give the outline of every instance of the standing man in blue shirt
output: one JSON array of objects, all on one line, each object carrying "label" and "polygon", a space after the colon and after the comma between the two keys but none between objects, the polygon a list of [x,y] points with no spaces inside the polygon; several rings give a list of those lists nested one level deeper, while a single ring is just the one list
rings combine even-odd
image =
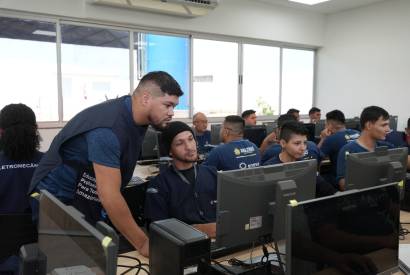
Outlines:
[{"label": "standing man in blue shirt", "polygon": [[317,144],[324,156],[329,157],[331,164],[331,172],[328,178],[328,181],[337,186],[336,180],[337,164],[338,154],[341,148],[348,143],[353,141],[360,137],[360,132],[356,130],[350,129],[346,129],[345,122],[345,117],[342,111],[338,110],[334,110],[326,113],[326,128],[322,131],[321,136],[321,141]]},{"label": "standing man in blue shirt", "polygon": [[224,171],[256,167],[260,165],[260,155],[258,147],[253,143],[243,138],[245,123],[241,117],[234,115],[226,117],[222,125],[220,133],[221,139],[224,144],[220,145],[212,150],[204,163],[206,165],[216,167],[216,169]]},{"label": "standing man in blue shirt", "polygon": [[146,74],[140,81],[132,96],[126,96],[93,106],[84,110],[71,119],[53,140],[49,150],[43,158],[33,176],[30,189],[31,193],[37,192],[42,189],[46,189],[63,202],[72,205],[85,215],[86,219],[92,223],[103,220],[108,216],[115,226],[142,255],[148,255],[148,238],[135,222],[127,205],[121,193],[121,189],[127,185],[132,176],[148,124],[161,128],[169,122],[174,114],[174,107],[179,103],[179,98],[183,93],[178,83],[166,72],[159,71]]},{"label": "standing man in blue shirt", "polygon": [[216,209],[217,177],[215,168],[196,164],[197,158],[197,146],[192,129],[186,124],[179,121],[168,123],[161,136],[161,141],[166,151],[172,158],[172,165],[162,172],[149,183],[146,194],[145,207],[145,217],[149,222],[171,218],[176,218],[188,224],[191,224],[211,237],[215,237],[216,223]]},{"label": "standing man in blue shirt", "polygon": [[[390,132],[389,123],[389,115],[387,111],[380,107],[376,106],[368,106],[362,112],[360,118],[361,134],[359,138],[352,142],[348,143],[339,150],[337,165],[337,177],[336,179],[339,185],[339,189],[344,192],[345,188],[346,155],[350,153],[373,152],[376,147],[385,146],[389,148],[394,148],[393,145],[384,141],[386,136]],[[407,165],[409,166],[409,161]]]},{"label": "standing man in blue shirt", "polygon": [[193,130],[197,143],[199,151],[199,154],[203,154],[208,152],[206,145],[210,144],[211,142],[211,133],[208,129],[207,131],[208,124],[208,120],[204,113],[200,112],[197,112],[197,113],[193,115]]}]

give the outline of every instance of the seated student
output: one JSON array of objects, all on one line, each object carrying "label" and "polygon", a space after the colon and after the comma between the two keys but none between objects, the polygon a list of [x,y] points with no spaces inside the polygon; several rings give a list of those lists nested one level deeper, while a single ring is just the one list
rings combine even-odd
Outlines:
[{"label": "seated student", "polygon": [[161,141],[165,149],[173,159],[172,165],[162,172],[156,177],[150,181],[146,192],[145,207],[145,217],[148,222],[171,218],[176,218],[188,224],[192,224],[198,229],[209,235],[211,237],[215,237],[216,223],[216,205],[217,179],[216,170],[212,167],[196,164],[197,158],[197,145],[191,128],[183,122],[176,121],[169,123],[162,133],[161,137]]},{"label": "seated student", "polygon": [[36,118],[34,113],[31,108],[23,104],[11,104],[4,107],[0,113],[0,214],[25,213],[30,213],[29,198],[27,194],[32,175],[40,160],[43,154],[38,151],[39,145],[39,136],[37,130]]},{"label": "seated student", "polygon": [[[34,113],[31,108],[23,104],[11,104],[4,107],[0,112],[0,214],[15,214],[30,213],[29,197],[27,194],[32,176],[35,169],[38,165],[43,154],[37,150],[39,147],[39,136],[37,130],[36,118]],[[18,274],[18,263],[19,259],[17,255],[11,255],[0,260],[0,274]]]},{"label": "seated student", "polygon": [[204,162],[205,165],[216,167],[217,170],[222,170],[222,171],[239,169],[256,167],[260,165],[260,155],[258,147],[253,143],[243,138],[245,124],[243,119],[238,116],[232,115],[226,117],[221,127],[220,135],[221,139],[224,144],[222,144],[212,150]]},{"label": "seated student", "polygon": [[[264,166],[298,161],[302,159],[306,151],[307,147],[307,140],[308,130],[302,125],[304,124],[294,121],[288,121],[284,123],[280,132],[280,145],[282,149],[280,153],[263,164]],[[318,175],[316,183],[316,195],[319,197],[323,196],[332,195],[336,192],[336,189],[330,184],[324,181],[322,177]]]},{"label": "seated student", "polygon": [[339,150],[346,144],[357,139],[360,135],[359,131],[351,129],[346,129],[345,122],[345,117],[343,113],[339,110],[334,110],[327,113],[326,116],[326,128],[322,131],[321,135],[321,139],[318,145],[323,155],[329,157],[331,164],[331,172],[327,180],[333,184],[338,185],[336,182],[337,160]]},{"label": "seated student", "polygon": [[289,114],[294,116],[297,121],[300,121],[300,117],[299,113],[300,111],[296,109],[292,108],[288,110],[286,114]]},{"label": "seated student", "polygon": [[247,110],[242,113],[241,116],[244,120],[245,121],[245,125],[256,125],[257,116],[256,115],[256,111],[251,109],[249,110]]},{"label": "seated student", "polygon": [[383,141],[390,130],[389,125],[389,115],[387,111],[380,107],[376,106],[368,106],[362,112],[360,118],[360,124],[362,131],[360,137],[354,141],[349,143],[342,147],[338,154],[337,169],[337,177],[336,179],[339,185],[339,189],[344,192],[345,188],[345,184],[346,154],[350,153],[369,152],[374,151],[376,147],[385,146],[389,148],[394,148],[393,144]]},{"label": "seated student", "polygon": [[208,151],[206,147],[204,146],[211,143],[211,133],[208,129],[207,131],[208,124],[208,120],[204,113],[198,112],[193,116],[193,131],[198,145],[199,153],[202,154],[207,152]]},{"label": "seated student", "polygon": [[309,111],[309,113],[310,123],[314,123],[315,125],[319,120],[320,122],[321,116],[321,111],[320,109],[316,107],[312,107]]},{"label": "seated student", "polygon": [[[266,148],[266,145],[269,141],[270,135],[265,139],[261,146],[262,157],[261,158],[261,164],[263,164],[270,159],[278,156],[282,149],[281,145],[278,143],[272,145],[263,151],[262,152],[262,147]],[[321,153],[316,144],[311,141],[307,141],[307,148],[300,160],[312,159],[316,159],[319,164],[322,158]],[[277,131],[275,137],[280,135],[281,129],[283,125],[287,122],[292,121],[296,121],[295,117],[289,114],[285,114],[280,116],[277,121]],[[273,143],[273,140],[270,141]]]}]

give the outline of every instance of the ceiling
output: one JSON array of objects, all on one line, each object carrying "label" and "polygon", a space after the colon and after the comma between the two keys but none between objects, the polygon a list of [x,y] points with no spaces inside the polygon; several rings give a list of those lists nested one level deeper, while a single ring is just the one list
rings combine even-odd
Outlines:
[{"label": "ceiling", "polygon": [[332,0],[314,5],[311,6],[293,2],[286,0],[252,0],[276,5],[280,5],[288,7],[301,9],[308,10],[325,14],[335,13],[364,6],[388,0]]}]

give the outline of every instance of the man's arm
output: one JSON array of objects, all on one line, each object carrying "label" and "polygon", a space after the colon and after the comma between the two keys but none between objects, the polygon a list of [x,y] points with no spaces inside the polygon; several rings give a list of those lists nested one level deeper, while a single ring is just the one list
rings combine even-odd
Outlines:
[{"label": "man's arm", "polygon": [[259,151],[260,149],[260,154],[263,155],[266,150],[269,146],[278,142],[277,140],[277,136],[275,132],[273,132],[268,135],[267,135],[260,146]]},{"label": "man's arm", "polygon": [[209,223],[205,224],[197,224],[191,225],[200,231],[208,235],[209,238],[215,238],[216,236],[216,223]]},{"label": "man's arm", "polygon": [[113,168],[93,163],[94,171],[95,172],[98,195],[101,202],[110,219],[115,226],[140,253],[142,256],[148,256],[148,238],[136,223],[132,216],[130,211],[120,191],[121,181],[121,177],[120,170],[116,168]]}]

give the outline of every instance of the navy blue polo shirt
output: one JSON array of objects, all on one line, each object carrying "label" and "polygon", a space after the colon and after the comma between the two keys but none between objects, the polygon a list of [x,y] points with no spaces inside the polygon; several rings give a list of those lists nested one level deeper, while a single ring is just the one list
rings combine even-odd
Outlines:
[{"label": "navy blue polo shirt", "polygon": [[37,150],[31,159],[18,161],[14,161],[5,156],[3,152],[0,152],[0,214],[28,213],[30,212],[29,199],[29,195],[27,194],[32,176],[43,154]]},{"label": "navy blue polo shirt", "polygon": [[[347,144],[341,148],[338,155],[337,168],[337,176],[336,178],[337,182],[338,182],[345,177],[346,163],[346,156],[347,152],[350,153],[354,153],[369,152],[366,148],[362,147],[356,140]],[[376,147],[378,147],[387,146],[389,150],[390,149],[395,148],[395,146],[385,141],[377,141],[376,143]]]},{"label": "navy blue polo shirt", "polygon": [[272,165],[284,163],[280,160],[279,155],[279,154],[277,155],[272,158],[268,160],[264,163],[263,162],[263,166]]},{"label": "navy blue polo shirt", "polygon": [[344,129],[329,136],[324,140],[322,145],[320,149],[324,156],[328,156],[331,162],[331,172],[334,177],[336,177],[337,171],[337,164],[338,154],[341,148],[348,143],[353,141],[360,137],[360,132],[356,130],[350,129]]},{"label": "navy blue polo shirt", "polygon": [[211,143],[211,132],[208,130],[206,130],[203,134],[199,135],[199,134],[195,132],[195,137],[197,142],[198,150],[199,148],[199,153],[205,153],[209,151],[209,149],[204,146]]},{"label": "navy blue polo shirt", "polygon": [[201,224],[215,222],[216,218],[217,180],[216,168],[203,165],[197,165],[195,169],[197,169],[197,176],[194,184],[186,182],[180,177],[173,166],[169,167],[152,180],[149,183],[146,194],[145,203],[145,217],[150,221],[155,221],[170,218],[176,218],[188,224]]},{"label": "navy blue polo shirt", "polygon": [[218,171],[222,170],[223,171],[257,167],[260,165],[260,153],[258,147],[253,143],[245,139],[231,141],[226,144],[222,144],[213,149],[208,156],[204,163],[206,165],[215,167]]},{"label": "navy blue polo shirt", "polygon": [[390,143],[396,146],[397,147],[407,147],[406,136],[404,132],[401,132],[395,131],[394,130],[392,131],[386,135],[386,137],[385,141]]},{"label": "navy blue polo shirt", "polygon": [[[303,160],[316,159],[319,164],[321,162],[322,156],[321,152],[315,143],[311,141],[307,141],[306,146],[307,144],[307,147],[303,157],[298,160]],[[260,162],[264,165],[269,160],[276,157],[281,153],[282,149],[281,145],[279,144],[275,144],[271,146],[270,146],[264,153]]]}]

